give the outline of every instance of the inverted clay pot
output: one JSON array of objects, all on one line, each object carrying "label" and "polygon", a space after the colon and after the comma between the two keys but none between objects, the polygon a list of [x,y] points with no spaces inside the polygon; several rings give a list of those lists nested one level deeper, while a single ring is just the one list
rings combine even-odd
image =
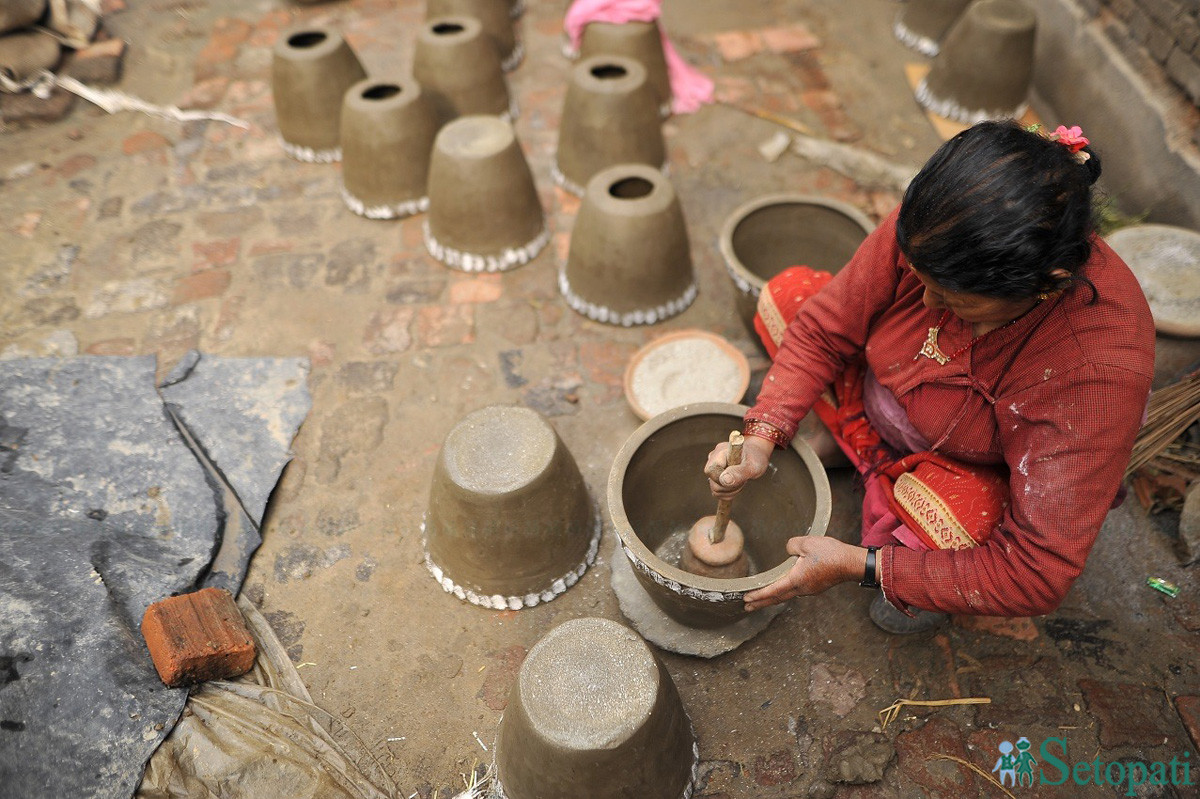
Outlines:
[{"label": "inverted clay pot", "polygon": [[578,56],[585,59],[597,55],[614,55],[632,58],[640,63],[646,69],[648,81],[655,93],[661,116],[670,115],[672,95],[660,29],[656,21],[643,22],[635,21],[618,23],[598,22],[588,23],[581,36]]},{"label": "inverted clay pot", "polygon": [[726,219],[719,237],[719,247],[729,275],[736,287],[736,308],[752,338],[758,342],[753,323],[758,297],[767,281],[790,266],[805,265],[815,269],[837,272],[848,262],[874,225],[861,211],[845,203],[808,195],[781,193],[756,198],[740,206]]},{"label": "inverted clay pot", "polygon": [[578,618],[558,625],[536,644],[523,661],[500,724],[495,754],[497,794],[508,799],[613,799],[618,796],[645,799],[685,799],[692,795],[698,763],[698,747],[678,691],[662,662],[639,636],[621,624],[602,618]]},{"label": "inverted clay pot", "polygon": [[553,175],[556,184],[581,197],[590,178],[602,169],[618,164],[645,164],[657,168],[663,167],[666,157],[666,148],[654,94],[646,79],[645,69],[635,60],[619,56],[601,55],[585,59],[573,67],[564,102]]},{"label": "inverted clay pot", "polygon": [[442,125],[463,115],[494,115],[512,119],[517,115],[516,105],[507,87],[497,49],[484,32],[480,21],[472,17],[456,16],[431,19],[422,26],[417,38],[412,66],[413,76],[432,100]]},{"label": "inverted clay pot", "polygon": [[1026,111],[1032,77],[1037,15],[1021,0],[978,0],[971,4],[947,34],[927,76],[919,83],[915,93],[916,99],[924,108],[943,117],[969,125],[987,119],[1019,117]]},{"label": "inverted clay pot", "polygon": [[528,263],[545,247],[549,237],[540,200],[527,163],[510,123],[496,116],[466,116],[447,124],[436,137],[430,167],[428,187],[430,206],[424,230],[425,244],[430,254],[449,267],[470,272],[499,272]]},{"label": "inverted clay pot", "polygon": [[711,628],[734,624],[747,616],[742,599],[747,592],[767,586],[784,575],[795,561],[786,551],[787,540],[798,535],[825,535],[831,512],[831,494],[826,474],[812,448],[797,437],[788,449],[778,449],[771,455],[771,468],[764,476],[749,482],[733,502],[731,517],[745,532],[745,550],[753,566],[750,577],[729,579],[703,577],[681,570],[677,564],[689,530],[697,520],[712,513],[715,503],[701,469],[714,444],[727,439],[731,430],[740,429],[746,406],[723,403],[698,403],[669,410],[647,421],[630,436],[614,459],[608,482],[608,506],[622,548],[641,586],[670,618],[690,627]]},{"label": "inverted clay pot", "polygon": [[438,127],[436,112],[416,81],[408,78],[368,79],[353,85],[345,95],[341,118],[343,158],[343,199],[352,211],[367,218],[386,219],[402,217],[425,211],[428,207],[427,181],[430,156]]},{"label": "inverted clay pot", "polygon": [[340,33],[326,26],[308,25],[293,30],[282,36],[274,48],[272,68],[272,89],[278,127],[285,153],[300,161],[326,163],[341,160],[340,118],[344,94],[352,85],[367,77],[365,70]]},{"label": "inverted clay pot", "polygon": [[972,0],[911,0],[902,6],[894,24],[893,31],[895,36],[900,42],[922,54],[931,57],[936,56],[939,50],[941,41]]},{"label": "inverted clay pot", "polygon": [[552,600],[574,585],[594,560],[602,526],[577,465],[554,429],[534,410],[514,406],[489,406],[471,413],[458,422],[447,436],[435,468],[424,526],[426,566],[445,591],[473,604],[498,610],[527,608]]},{"label": "inverted clay pot", "polygon": [[678,197],[670,181],[658,170],[642,164],[620,164],[601,171],[590,180],[572,231],[567,261],[559,275],[560,289],[570,307],[594,321],[623,326],[654,324],[683,312],[694,300],[697,294],[686,227]]},{"label": "inverted clay pot", "polygon": [[486,36],[494,43],[501,61],[502,71],[507,72],[518,67],[524,56],[523,48],[515,33],[512,13],[513,7],[509,0],[426,0],[426,19],[431,20],[444,17],[468,17],[478,19]]}]

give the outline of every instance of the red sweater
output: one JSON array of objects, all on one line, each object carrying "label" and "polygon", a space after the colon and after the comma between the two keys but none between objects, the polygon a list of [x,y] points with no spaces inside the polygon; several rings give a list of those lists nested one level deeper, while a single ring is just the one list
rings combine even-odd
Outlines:
[{"label": "red sweater", "polygon": [[[895,239],[896,211],[879,226],[828,285],[805,303],[791,324],[749,417],[769,422],[791,435],[822,391],[861,352],[878,381],[894,394],[915,428],[942,454],[968,462],[1006,465],[1010,475],[1011,503],[997,530],[983,545],[973,549],[923,552],[888,546],[879,554],[883,590],[892,604],[965,614],[1028,616],[1045,614],[1057,607],[1080,572],[1119,487],[1144,412],[1154,368],[1154,326],[1143,292],[1126,264],[1098,237],[1081,274],[1093,282],[1100,296],[1090,305],[1091,290],[1083,282],[1042,303],[1012,325],[998,329],[943,366],[928,358],[913,358],[943,313],[924,307],[922,283],[906,268]],[[974,337],[970,325],[952,315],[938,336],[942,351],[953,353]]]}]

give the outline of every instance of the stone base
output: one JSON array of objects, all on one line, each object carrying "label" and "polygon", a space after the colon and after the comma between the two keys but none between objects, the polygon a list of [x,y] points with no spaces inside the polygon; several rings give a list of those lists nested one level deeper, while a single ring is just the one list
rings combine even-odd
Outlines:
[{"label": "stone base", "polygon": [[786,610],[788,604],[780,604],[763,609],[722,628],[703,629],[686,626],[667,615],[653,600],[638,581],[633,569],[618,541],[610,554],[612,588],[618,599],[621,612],[631,623],[635,630],[647,640],[660,648],[680,654],[710,658],[732,651],[764,630],[774,618]]}]

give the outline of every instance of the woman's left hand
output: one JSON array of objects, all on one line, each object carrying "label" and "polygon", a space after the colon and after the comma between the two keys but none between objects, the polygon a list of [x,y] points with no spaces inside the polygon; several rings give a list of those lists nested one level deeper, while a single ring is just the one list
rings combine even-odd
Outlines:
[{"label": "woman's left hand", "polygon": [[775,582],[761,589],[747,593],[744,598],[745,608],[748,612],[783,602],[795,597],[819,594],[837,583],[860,579],[863,572],[866,556],[865,549],[823,536],[800,536],[789,539],[786,552],[799,558],[786,575]]}]

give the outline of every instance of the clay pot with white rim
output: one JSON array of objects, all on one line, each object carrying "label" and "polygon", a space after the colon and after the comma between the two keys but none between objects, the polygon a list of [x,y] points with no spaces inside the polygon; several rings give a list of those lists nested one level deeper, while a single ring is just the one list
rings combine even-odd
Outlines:
[{"label": "clay pot with white rim", "polygon": [[580,39],[578,57],[584,59],[599,55],[612,55],[628,57],[638,61],[646,69],[648,81],[655,93],[661,116],[670,116],[672,96],[661,31],[657,21],[633,21],[622,23],[595,21],[585,26]]},{"label": "clay pot with white rim", "polygon": [[645,69],[635,60],[618,56],[602,55],[582,60],[573,67],[563,106],[553,175],[556,183],[577,196],[582,196],[591,177],[601,170],[617,164],[644,164],[661,169],[666,161],[666,146],[653,92],[647,82]]},{"label": "clay pot with white rim", "polygon": [[278,127],[285,151],[291,157],[301,161],[323,163],[339,161],[342,156],[340,142],[341,130],[340,117],[345,93],[354,84],[367,77],[366,71],[353,51],[339,32],[327,26],[305,25],[285,33],[275,45],[272,63],[272,90]]},{"label": "clay pot with white rim", "polygon": [[447,436],[436,463],[424,525],[426,566],[444,590],[481,607],[516,610],[551,601],[574,585],[594,560],[602,527],[600,518],[575,461],[556,431],[539,413],[524,407],[493,405],[474,411],[459,421]]},{"label": "clay pot with white rim", "polygon": [[445,124],[461,116],[474,115],[496,115],[510,120],[516,118],[517,108],[506,83],[497,49],[477,18],[462,16],[448,16],[430,19],[423,24],[417,35],[412,68],[413,76],[427,93],[437,110],[440,122]]},{"label": "clay pot with white rim", "polygon": [[364,79],[346,91],[341,117],[343,158],[342,179],[344,200],[349,208],[359,215],[375,219],[392,219],[423,212],[428,208],[427,181],[431,152],[438,128],[436,112],[415,79],[397,78]]},{"label": "clay pot with white rim", "polygon": [[946,34],[955,23],[972,0],[911,0],[904,4],[898,14],[893,28],[894,34],[900,42],[922,54],[931,57],[936,56],[940,48],[940,44]]},{"label": "clay pot with white rim", "polygon": [[501,62],[502,70],[507,73],[519,66],[524,54],[523,48],[516,35],[512,13],[513,7],[509,0],[426,0],[426,18],[431,20],[443,17],[471,17],[479,20],[485,34],[495,45]]},{"label": "clay pot with white rim", "polygon": [[683,312],[697,296],[687,229],[678,197],[671,183],[658,169],[642,164],[617,164],[596,174],[589,183],[572,231],[567,261],[560,271],[560,290],[573,310],[601,323],[626,326],[655,324]]},{"label": "clay pot with white rim", "polygon": [[497,793],[507,799],[609,799],[634,796],[640,799],[686,799],[691,796],[697,775],[698,749],[692,727],[677,689],[663,663],[640,636],[617,622],[600,618],[576,618],[556,626],[532,647],[521,666],[500,724],[495,753]]},{"label": "clay pot with white rim", "polygon": [[946,35],[938,54],[931,63],[929,73],[918,85],[914,95],[924,108],[940,116],[968,125],[987,119],[1019,118],[1027,108],[1033,73],[1037,16],[1022,0],[978,0],[970,5]]},{"label": "clay pot with white rim", "polygon": [[529,167],[511,124],[496,116],[468,116],[457,119],[441,129],[436,138],[429,171],[429,212],[425,226],[425,245],[430,254],[449,267],[468,272],[497,272],[519,267],[536,257],[549,240],[544,213]]},{"label": "clay pot with white rim", "polygon": [[796,559],[785,551],[788,540],[797,535],[824,536],[831,515],[831,494],[827,476],[815,452],[802,439],[795,438],[788,449],[778,449],[771,455],[771,467],[765,475],[746,484],[733,503],[731,517],[745,532],[745,551],[752,564],[750,577],[731,579],[704,577],[682,570],[677,563],[690,528],[716,505],[701,469],[713,446],[741,427],[746,406],[724,403],[695,403],[663,412],[641,425],[622,446],[612,464],[608,484],[608,506],[613,525],[640,585],[663,612],[683,625],[699,628],[716,628],[736,623],[747,616],[742,599],[747,592],[768,586],[788,572]]}]

